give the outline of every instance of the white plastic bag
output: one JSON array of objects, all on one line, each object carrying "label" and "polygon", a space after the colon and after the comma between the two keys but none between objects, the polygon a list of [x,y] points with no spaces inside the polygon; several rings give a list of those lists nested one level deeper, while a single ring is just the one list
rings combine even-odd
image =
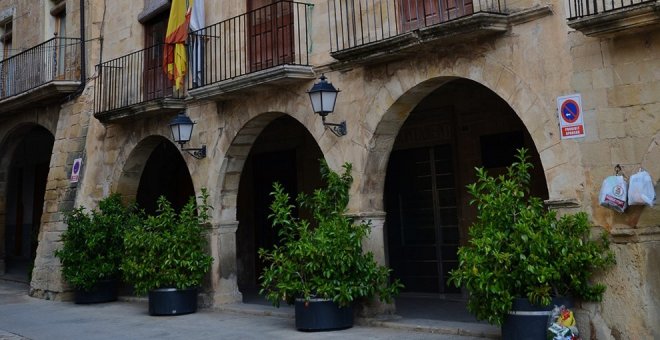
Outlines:
[{"label": "white plastic bag", "polygon": [[641,170],[630,177],[630,183],[628,193],[628,205],[644,205],[653,206],[655,199],[655,192],[653,182],[650,175],[647,171],[639,169]]},{"label": "white plastic bag", "polygon": [[622,213],[627,207],[627,186],[624,177],[620,175],[616,175],[614,176],[608,176],[603,182],[599,197],[599,201],[600,205]]}]

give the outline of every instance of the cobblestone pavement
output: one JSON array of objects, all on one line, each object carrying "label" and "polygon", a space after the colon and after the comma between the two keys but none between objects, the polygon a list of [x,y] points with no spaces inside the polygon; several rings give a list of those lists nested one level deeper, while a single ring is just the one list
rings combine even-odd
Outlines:
[{"label": "cobblestone pavement", "polygon": [[78,305],[68,302],[50,301],[32,298],[26,295],[27,285],[0,280],[0,340],[39,339],[55,340],[60,339],[246,339],[428,339],[448,339],[475,340],[480,338],[446,334],[435,334],[433,329],[426,328],[424,332],[414,331],[415,327],[390,327],[357,325],[353,328],[341,331],[314,333],[297,332],[294,328],[294,321],[290,317],[257,315],[236,310],[221,310],[203,309],[193,314],[171,317],[152,317],[147,314],[146,302],[129,302],[123,301],[92,305]]}]

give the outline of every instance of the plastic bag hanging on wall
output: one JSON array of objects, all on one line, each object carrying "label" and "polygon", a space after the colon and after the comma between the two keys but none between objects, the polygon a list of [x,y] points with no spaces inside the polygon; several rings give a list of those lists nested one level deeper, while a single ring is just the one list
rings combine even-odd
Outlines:
[{"label": "plastic bag hanging on wall", "polygon": [[628,191],[628,205],[647,205],[653,207],[656,196],[652,179],[650,175],[647,171],[640,169],[638,172],[630,177],[630,183]]},{"label": "plastic bag hanging on wall", "polygon": [[627,183],[622,173],[620,165],[615,166],[615,176],[609,176],[604,180],[600,190],[599,201],[600,205],[622,213],[627,207]]}]

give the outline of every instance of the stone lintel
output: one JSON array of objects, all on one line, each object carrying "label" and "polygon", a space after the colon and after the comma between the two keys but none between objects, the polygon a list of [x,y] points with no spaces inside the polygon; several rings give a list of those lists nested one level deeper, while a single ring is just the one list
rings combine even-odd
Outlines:
[{"label": "stone lintel", "polygon": [[369,211],[367,212],[356,212],[352,213],[352,212],[347,213],[347,216],[352,218],[355,220],[360,220],[385,219],[386,215],[386,212],[382,211]]},{"label": "stone lintel", "polygon": [[581,207],[580,202],[576,199],[549,199],[544,201],[544,203],[548,208],[552,210],[565,209],[570,209],[577,208]]},{"label": "stone lintel", "polygon": [[221,221],[217,223],[213,223],[210,229],[211,229],[212,233],[221,234],[231,233],[235,233],[236,232],[239,225],[239,221],[233,220],[231,221]]},{"label": "stone lintel", "polygon": [[660,226],[654,226],[656,227],[636,228],[613,228],[610,232],[613,242],[621,244],[631,243],[654,242],[660,241]]},{"label": "stone lintel", "polygon": [[159,14],[169,9],[170,5],[170,0],[146,0],[145,5],[143,11],[138,14],[138,21],[143,24],[147,22]]}]

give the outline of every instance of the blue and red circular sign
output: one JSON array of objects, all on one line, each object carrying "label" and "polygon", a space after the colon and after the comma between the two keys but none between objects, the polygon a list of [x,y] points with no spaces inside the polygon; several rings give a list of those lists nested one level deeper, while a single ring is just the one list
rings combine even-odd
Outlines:
[{"label": "blue and red circular sign", "polygon": [[568,123],[573,123],[577,121],[580,115],[580,108],[578,104],[575,100],[571,99],[566,99],[561,105],[560,111],[563,120]]}]

